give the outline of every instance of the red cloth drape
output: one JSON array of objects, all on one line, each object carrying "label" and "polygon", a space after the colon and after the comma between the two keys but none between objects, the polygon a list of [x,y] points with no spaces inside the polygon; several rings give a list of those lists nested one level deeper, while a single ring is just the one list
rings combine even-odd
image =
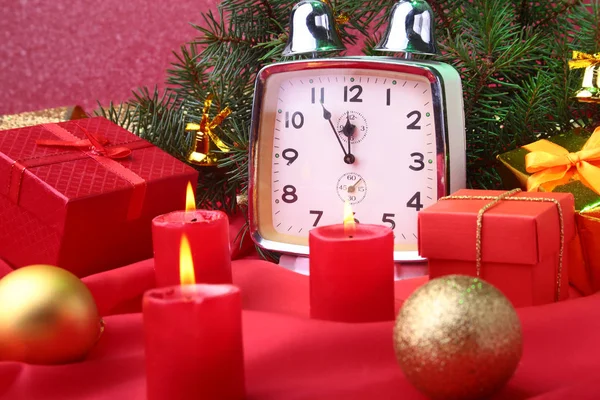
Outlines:
[{"label": "red cloth drape", "polygon": [[[403,376],[394,356],[392,341],[393,322],[349,324],[308,319],[308,278],[264,261],[253,259],[242,259],[233,262],[234,283],[240,287],[243,295],[243,321],[246,374],[248,398],[253,400],[386,399],[424,399]],[[140,294],[154,285],[153,262],[148,260],[127,267],[84,278],[95,297],[101,313],[105,315],[106,329],[105,334],[84,362],[59,366],[36,366],[10,362],[0,362],[0,399],[99,399],[145,399],[145,381],[142,321],[140,311]],[[544,306],[518,309],[524,332],[524,351],[522,360],[512,380],[495,399],[517,399],[534,398],[538,400],[575,399],[600,399],[600,344],[600,294]],[[417,287],[424,282],[424,277],[396,282],[397,307]],[[0,276],[11,269],[0,263]]]}]

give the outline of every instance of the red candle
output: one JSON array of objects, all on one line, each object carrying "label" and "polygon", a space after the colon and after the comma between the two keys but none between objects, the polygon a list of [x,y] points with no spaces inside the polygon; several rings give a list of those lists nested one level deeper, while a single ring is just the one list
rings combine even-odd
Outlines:
[{"label": "red candle", "polygon": [[156,281],[157,287],[173,286],[179,283],[179,272],[177,268],[179,257],[180,240],[184,233],[188,237],[191,245],[194,268],[197,282],[215,284],[232,283],[229,229],[229,222],[226,214],[220,211],[194,210],[193,192],[188,190],[188,201],[191,193],[192,199],[187,209],[192,211],[178,211],[156,217],[153,221],[152,225],[155,268]]},{"label": "red candle", "polygon": [[[145,293],[143,304],[147,383],[147,400],[158,400],[199,399],[206,400],[236,400],[245,398],[244,370],[241,318],[241,298],[239,289],[231,285],[198,285],[190,284],[186,285],[154,289]],[[193,271],[193,266],[188,262],[188,270]],[[182,268],[182,283],[186,282]],[[193,282],[193,272],[190,279],[186,281]],[[183,260],[185,251],[181,251]]]},{"label": "red candle", "polygon": [[310,306],[312,318],[346,322],[368,322],[390,320],[394,320],[394,287],[393,234],[391,229],[384,226],[361,224],[354,225],[353,220],[344,224],[325,226],[311,230],[309,234],[310,284]]}]

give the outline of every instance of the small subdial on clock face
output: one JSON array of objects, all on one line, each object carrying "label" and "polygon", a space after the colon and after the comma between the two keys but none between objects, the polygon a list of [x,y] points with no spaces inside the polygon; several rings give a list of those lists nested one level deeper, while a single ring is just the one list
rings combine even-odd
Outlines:
[{"label": "small subdial on clock face", "polygon": [[339,198],[343,201],[349,201],[350,204],[357,204],[364,200],[367,194],[367,185],[365,180],[358,174],[350,172],[343,175],[338,179],[337,186],[337,191]]},{"label": "small subdial on clock face", "polygon": [[337,130],[342,141],[347,141],[348,136],[352,137],[351,143],[358,143],[364,140],[368,132],[368,125],[365,117],[360,113],[356,111],[347,111],[338,118],[337,125]]}]

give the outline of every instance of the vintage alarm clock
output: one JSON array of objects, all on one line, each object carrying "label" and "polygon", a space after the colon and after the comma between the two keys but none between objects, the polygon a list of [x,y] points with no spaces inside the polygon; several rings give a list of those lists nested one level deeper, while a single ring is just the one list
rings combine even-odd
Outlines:
[{"label": "vintage alarm clock", "polygon": [[[440,198],[465,186],[465,132],[461,80],[456,70],[448,64],[384,57],[343,57],[278,63],[265,67],[257,74],[252,123],[252,142],[249,191],[249,211],[252,237],[262,248],[295,255],[308,255],[308,233],[314,227],[342,222],[344,203],[349,201],[358,223],[386,224],[393,229],[395,236],[395,261],[420,260],[417,250],[417,213]],[[427,54],[436,53],[432,9],[422,0],[405,0],[397,2],[392,11],[390,24],[377,50]],[[332,12],[326,1],[301,1],[292,9],[290,38],[284,54],[292,55],[344,49],[335,30]]]}]

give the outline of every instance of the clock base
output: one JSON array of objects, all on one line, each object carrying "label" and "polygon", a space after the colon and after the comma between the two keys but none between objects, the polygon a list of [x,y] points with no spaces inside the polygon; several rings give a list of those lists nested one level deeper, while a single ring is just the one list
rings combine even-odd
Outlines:
[{"label": "clock base", "polygon": [[[404,280],[428,275],[428,266],[426,262],[412,262],[408,263],[395,263],[394,266],[395,281]],[[309,258],[301,256],[281,255],[279,265],[293,272],[307,276],[310,274],[309,269]]]}]

